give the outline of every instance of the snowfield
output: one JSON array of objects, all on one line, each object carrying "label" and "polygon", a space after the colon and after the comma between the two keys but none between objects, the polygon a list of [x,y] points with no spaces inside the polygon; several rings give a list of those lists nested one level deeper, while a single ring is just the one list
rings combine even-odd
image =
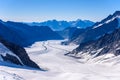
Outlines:
[{"label": "snowfield", "polygon": [[[40,67],[46,70],[46,71],[35,70],[35,69],[24,67],[23,68],[19,66],[20,67],[13,65],[14,67],[3,66],[0,62],[0,80],[120,80],[120,65],[118,64],[116,65],[108,65],[109,63],[108,61],[108,64],[94,63],[83,63],[78,60],[71,57],[65,56],[63,55],[66,53],[73,50],[73,49],[77,47],[77,45],[71,45],[67,46],[63,45],[60,44],[61,41],[54,40],[50,40],[50,41],[37,42],[31,46],[25,48],[29,55],[31,59],[37,63]],[[115,60],[118,60],[118,58],[114,58]],[[108,57],[110,56],[111,58],[111,55],[108,55]],[[110,62],[112,62],[111,60]],[[117,62],[119,63],[119,61]]]},{"label": "snowfield", "polygon": [[12,74],[4,71],[0,71],[0,80],[24,80],[24,79],[15,74]]}]

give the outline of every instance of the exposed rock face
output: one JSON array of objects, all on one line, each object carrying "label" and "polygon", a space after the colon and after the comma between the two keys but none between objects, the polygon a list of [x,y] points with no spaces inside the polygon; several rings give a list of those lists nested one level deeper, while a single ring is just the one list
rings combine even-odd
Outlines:
[{"label": "exposed rock face", "polygon": [[19,60],[18,58],[9,54],[6,54],[6,56],[1,55],[1,56],[3,60],[4,61],[8,61],[15,64],[19,65],[23,65]]},{"label": "exposed rock face", "polygon": [[70,53],[66,54],[67,55],[76,57],[79,56],[79,58],[83,58],[84,57],[85,59],[86,56],[82,56],[86,54],[86,55],[90,55],[95,57],[93,58],[106,54],[114,54],[112,55],[116,56],[120,55],[120,29],[115,30],[113,33],[109,34],[106,34],[102,37],[99,39],[95,41],[91,41],[89,42],[83,43],[78,47],[75,49]]},{"label": "exposed rock face", "polygon": [[8,61],[13,63],[16,64],[21,65],[25,65],[31,67],[40,69],[40,67],[35,63],[31,60],[30,59],[25,50],[25,49],[19,46],[9,42],[5,40],[3,40],[0,36],[0,42],[7,48],[12,52],[13,52],[14,55],[17,55],[15,56],[12,55],[8,53],[4,53],[7,54],[5,56],[1,55],[0,55],[3,59],[4,61]]}]

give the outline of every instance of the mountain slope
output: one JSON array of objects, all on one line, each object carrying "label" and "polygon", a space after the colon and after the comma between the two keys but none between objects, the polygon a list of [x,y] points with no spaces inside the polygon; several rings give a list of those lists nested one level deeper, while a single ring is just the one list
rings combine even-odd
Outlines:
[{"label": "mountain slope", "polygon": [[25,24],[21,23],[8,21],[9,22],[1,22],[0,25],[0,36],[1,36],[6,40],[13,43],[18,45],[21,46],[28,46],[32,44],[37,41],[49,40],[54,39],[63,39],[62,37],[55,32],[50,29],[49,27],[45,26],[29,26]]},{"label": "mountain slope", "polygon": [[104,19],[100,22],[95,23],[91,28],[87,29],[84,33],[80,34],[79,35],[78,37],[70,41],[70,42],[78,44],[86,42],[93,40],[99,39],[101,37],[105,34],[108,33],[112,33],[114,30],[119,28],[120,26],[119,25],[120,11],[116,11],[113,15],[109,15],[108,17]]},{"label": "mountain slope", "polygon": [[7,62],[13,63],[18,65],[27,66],[35,68],[38,68],[39,70],[39,66],[31,60],[30,59],[26,52],[24,48],[21,47],[11,43],[7,41],[6,41],[0,37],[0,61],[2,61],[2,63]]},{"label": "mountain slope", "polygon": [[66,39],[70,39],[75,31],[79,29],[75,27],[69,27],[61,31],[55,31],[64,38]]},{"label": "mountain slope", "polygon": [[[113,32],[114,33],[104,35],[104,36],[99,39],[95,41],[92,41],[80,44],[78,48],[75,49],[71,52],[65,55],[67,55],[71,56],[81,59],[90,60],[95,58],[98,57],[102,56],[102,60],[106,60],[109,59],[114,58],[119,55],[120,55],[120,29],[118,29]],[[103,56],[104,54],[104,58]],[[101,60],[100,58],[99,60]]]},{"label": "mountain slope", "polygon": [[[66,50],[70,51],[76,47],[76,45],[60,45],[61,41],[57,40],[52,40],[48,41],[45,41],[41,42],[41,41],[36,43],[32,46],[31,47],[27,47],[26,50],[31,58],[33,60],[38,64],[39,64],[44,68],[48,70],[44,72],[39,70],[31,70],[18,68],[14,68],[10,67],[0,66],[0,77],[3,73],[1,72],[6,71],[4,72],[10,74],[10,77],[14,77],[16,78],[15,74],[23,79],[28,80],[40,80],[38,79],[45,80],[97,80],[119,80],[120,78],[120,65],[115,65],[109,66],[111,65],[101,64],[96,64],[92,63],[88,64],[86,63],[82,63],[75,59],[64,55],[66,52]],[[44,42],[44,47],[45,45],[47,47],[47,51],[44,51],[44,54],[41,52],[41,49]],[[9,77],[9,75],[5,74],[7,75],[5,76],[6,78]],[[117,59],[119,62],[120,64],[120,56],[119,59]],[[9,80],[14,80],[15,79],[11,79]],[[111,62],[107,63],[109,64]],[[44,50],[44,48],[42,49]],[[1,80],[1,76],[0,78]],[[6,79],[8,80],[10,79]]]}]

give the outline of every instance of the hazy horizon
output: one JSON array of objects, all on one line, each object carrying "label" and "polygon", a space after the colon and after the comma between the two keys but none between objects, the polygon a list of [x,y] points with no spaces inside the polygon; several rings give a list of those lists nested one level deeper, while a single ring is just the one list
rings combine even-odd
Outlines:
[{"label": "hazy horizon", "polygon": [[61,21],[59,20],[73,21],[79,19],[85,20],[89,20],[94,21],[94,22],[99,21],[104,18],[110,14],[113,14],[115,11],[120,10],[120,5],[119,7],[120,0],[68,0],[70,1],[66,0],[0,0],[0,19],[4,20],[5,21],[9,21],[26,22],[41,22],[49,20],[53,20],[53,19],[57,20]]}]

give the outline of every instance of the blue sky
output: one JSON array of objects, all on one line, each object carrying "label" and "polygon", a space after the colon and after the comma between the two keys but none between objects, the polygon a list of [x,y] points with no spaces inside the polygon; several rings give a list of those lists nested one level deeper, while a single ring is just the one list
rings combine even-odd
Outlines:
[{"label": "blue sky", "polygon": [[86,20],[84,19],[95,21],[99,21],[104,18],[110,14],[114,13],[116,10],[120,10],[120,0],[0,0],[0,19],[5,20],[19,21],[32,22],[37,22],[49,20],[55,19],[60,20],[67,20],[69,21],[79,19]]}]

